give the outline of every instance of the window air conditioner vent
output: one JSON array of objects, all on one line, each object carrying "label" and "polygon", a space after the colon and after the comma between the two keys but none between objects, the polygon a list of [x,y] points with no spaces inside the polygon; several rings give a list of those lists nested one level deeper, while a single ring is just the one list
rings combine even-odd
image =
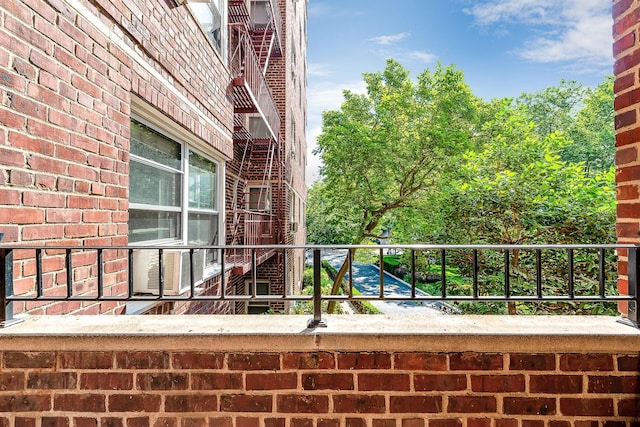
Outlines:
[{"label": "window air conditioner vent", "polygon": [[[190,289],[190,263],[188,250],[163,250],[163,261],[162,272],[164,280],[164,295],[179,295]],[[134,293],[147,293],[159,295],[160,282],[159,251],[151,249],[134,250],[133,261],[133,271]],[[196,250],[193,255],[194,269],[194,284],[203,280],[205,250]]]}]

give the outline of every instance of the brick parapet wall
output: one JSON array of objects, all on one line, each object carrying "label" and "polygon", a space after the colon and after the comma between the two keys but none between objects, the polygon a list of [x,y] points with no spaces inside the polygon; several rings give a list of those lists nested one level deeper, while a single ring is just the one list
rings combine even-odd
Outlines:
[{"label": "brick parapet wall", "polygon": [[[501,317],[500,322],[522,332],[492,331],[489,324],[481,335],[461,332],[451,318],[448,332],[428,330],[427,323],[446,324],[437,320],[409,319],[423,331],[417,333],[408,325],[406,334],[384,328],[381,324],[394,322],[387,317],[361,334],[352,329],[365,318],[356,316],[341,323],[352,331],[296,331],[299,316],[269,317],[275,332],[265,333],[265,326],[247,327],[249,317],[182,317],[174,322],[166,317],[145,317],[130,324],[135,327],[130,334],[123,322],[117,332],[112,329],[122,318],[77,318],[62,320],[72,328],[57,335],[51,317],[38,335],[32,332],[40,320],[0,332],[0,425],[103,425],[176,426],[199,425],[239,427],[251,426],[372,427],[458,426],[462,427],[543,426],[549,427],[634,426],[640,417],[639,355],[640,334],[631,327],[607,336],[584,319],[584,329],[594,328],[594,334],[552,333],[532,336],[521,321]],[[582,319],[578,318],[567,322],[576,328]],[[563,329],[547,319],[549,329]],[[337,317],[328,319],[331,326],[339,322]],[[179,331],[186,325],[192,325],[188,332]],[[233,324],[246,325],[231,330]],[[205,327],[219,332],[203,332]]]}]

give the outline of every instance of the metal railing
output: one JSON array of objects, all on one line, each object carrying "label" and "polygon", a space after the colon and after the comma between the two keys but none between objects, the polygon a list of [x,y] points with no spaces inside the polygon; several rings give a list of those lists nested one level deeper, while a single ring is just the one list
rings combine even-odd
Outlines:
[{"label": "metal railing", "polygon": [[275,234],[273,229],[275,224],[274,215],[269,213],[248,211],[246,209],[244,213],[245,231],[244,236],[245,245],[249,246],[254,245],[265,245],[274,244],[275,240],[274,236]]},{"label": "metal railing", "polygon": [[[323,326],[322,303],[330,301],[364,301],[502,303],[549,303],[554,302],[577,303],[623,303],[627,305],[627,317],[622,321],[638,328],[638,291],[639,267],[638,247],[631,245],[528,245],[506,246],[470,245],[301,246],[289,245],[220,246],[193,247],[189,246],[105,247],[54,246],[32,246],[0,244],[0,326],[8,326],[19,321],[14,317],[13,304],[17,302],[39,303],[161,301],[181,301],[248,302],[255,301],[312,303],[313,315],[308,327]],[[312,294],[290,293],[286,285],[281,295],[260,295],[257,290],[257,270],[259,254],[265,252],[282,253],[279,275],[287,271],[287,251],[303,251],[313,270]],[[390,252],[402,253],[406,260],[407,294],[392,293],[385,285],[387,273],[379,267],[379,286],[376,292],[368,294],[353,292],[358,278],[354,268],[357,264],[351,255],[357,251],[369,256],[366,262],[384,267],[385,258]],[[143,250],[157,251],[159,284],[156,295],[134,293],[134,252]],[[163,273],[163,251],[183,250],[189,260],[190,278],[182,294],[171,295],[166,292]],[[219,288],[215,295],[199,293],[195,283],[194,258],[200,249],[217,251]],[[233,267],[228,263],[240,252],[251,253],[253,287],[240,295],[235,295],[226,274]],[[323,254],[339,254],[336,271],[343,261],[347,272],[342,294],[334,295],[322,290],[321,274],[327,263],[323,261]],[[418,263],[428,264],[435,273],[435,292],[427,294],[418,290]],[[626,261],[628,282],[627,296],[617,291],[617,270],[619,261]],[[118,273],[127,276],[120,292],[114,292],[112,280],[107,287],[105,277]],[[455,281],[450,272],[451,266],[457,271]],[[20,282],[20,291],[15,285]]]},{"label": "metal railing", "polygon": [[261,67],[257,56],[245,27],[241,24],[233,24],[229,26],[236,31],[238,38],[238,45],[236,49],[230,56],[230,65],[234,78],[233,82],[235,94],[234,105],[236,112],[243,113],[259,113],[267,125],[274,140],[278,140],[281,123],[281,119],[277,109],[276,104]]}]

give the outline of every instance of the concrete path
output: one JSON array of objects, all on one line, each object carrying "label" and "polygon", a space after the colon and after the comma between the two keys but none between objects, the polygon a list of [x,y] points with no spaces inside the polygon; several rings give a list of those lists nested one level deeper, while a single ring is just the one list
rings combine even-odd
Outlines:
[{"label": "concrete path", "polygon": [[[384,314],[431,314],[445,314],[447,305],[440,302],[414,301],[392,301],[373,300],[368,301]],[[354,278],[353,285],[362,295],[380,297],[380,269],[372,264],[363,264],[354,262],[352,268]],[[411,285],[384,271],[383,281],[384,297],[400,296],[407,297],[411,296]],[[346,250],[323,251],[322,259],[328,261],[331,266],[338,270],[341,266],[346,256]],[[423,291],[416,289],[416,296],[428,296]],[[345,280],[349,280],[347,275]]]}]

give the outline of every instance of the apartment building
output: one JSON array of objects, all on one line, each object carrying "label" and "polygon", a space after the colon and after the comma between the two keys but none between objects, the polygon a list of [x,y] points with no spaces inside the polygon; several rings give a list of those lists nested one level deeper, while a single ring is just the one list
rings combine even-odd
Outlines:
[{"label": "apartment building", "polygon": [[[217,248],[225,245],[304,244],[306,81],[306,0],[33,0],[17,0],[0,4],[0,231],[3,243],[46,246],[36,257],[14,253],[13,293],[55,295],[70,287],[73,295],[91,294],[99,289],[107,295],[139,294],[204,295],[293,292],[300,287],[304,260],[302,252]],[[252,313],[287,310],[286,304],[154,301],[134,304],[81,301],[58,303],[37,302],[15,303],[14,311],[36,313]],[[59,246],[105,247],[100,253],[73,252],[68,258]],[[149,246],[171,246],[160,252]]]}]

